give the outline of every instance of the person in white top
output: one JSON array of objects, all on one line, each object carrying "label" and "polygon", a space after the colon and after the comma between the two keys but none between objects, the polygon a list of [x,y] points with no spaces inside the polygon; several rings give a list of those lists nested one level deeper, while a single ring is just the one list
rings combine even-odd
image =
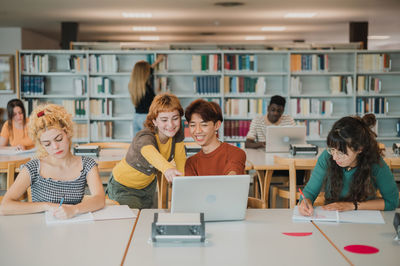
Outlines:
[{"label": "person in white top", "polygon": [[271,125],[278,126],[284,126],[295,125],[295,121],[293,119],[290,115],[283,115],[284,112],[286,101],[282,96],[276,95],[270,98],[271,99],[267,109],[267,115],[255,117],[251,122],[249,131],[246,138],[245,147],[248,148],[265,148],[266,137],[265,136],[266,131],[266,127]]}]

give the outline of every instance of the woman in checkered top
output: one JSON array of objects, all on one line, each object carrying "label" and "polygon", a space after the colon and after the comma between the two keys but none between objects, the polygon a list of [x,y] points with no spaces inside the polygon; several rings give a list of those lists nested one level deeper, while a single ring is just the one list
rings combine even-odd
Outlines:
[{"label": "woman in checkered top", "polygon": [[[51,211],[57,218],[62,219],[70,218],[78,214],[97,210],[103,208],[105,204],[105,197],[96,162],[88,157],[74,156],[71,152],[71,142],[73,131],[73,123],[71,117],[63,107],[53,104],[48,104],[37,107],[30,116],[28,127],[31,138],[35,141],[38,151],[37,158],[33,159],[26,164],[17,177],[15,182],[4,196],[0,210],[2,215],[34,213],[46,211]],[[31,187],[33,202],[22,202],[18,199]],[[82,201],[87,183],[92,195]]]}]

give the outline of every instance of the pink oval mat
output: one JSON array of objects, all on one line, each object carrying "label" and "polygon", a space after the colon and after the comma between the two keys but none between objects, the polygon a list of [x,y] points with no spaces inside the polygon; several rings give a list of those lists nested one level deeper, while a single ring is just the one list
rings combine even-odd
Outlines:
[{"label": "pink oval mat", "polygon": [[283,232],[282,234],[290,236],[307,236],[312,235],[312,232]]},{"label": "pink oval mat", "polygon": [[344,247],[345,250],[353,253],[364,254],[371,254],[378,253],[379,251],[379,249],[371,246],[363,245],[349,245]]}]

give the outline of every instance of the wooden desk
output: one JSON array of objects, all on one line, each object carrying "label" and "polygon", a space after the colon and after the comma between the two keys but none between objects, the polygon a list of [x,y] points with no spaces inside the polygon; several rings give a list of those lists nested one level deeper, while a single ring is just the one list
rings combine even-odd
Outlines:
[{"label": "wooden desk", "polygon": [[[151,234],[151,224],[155,212],[161,212],[165,210],[142,210],[135,231],[133,238],[126,256],[125,265],[147,265],[183,266],[226,265],[234,266],[253,265],[297,265],[301,262],[306,262],[307,265],[347,265],[347,263],[311,223],[293,223],[291,219],[292,211],[288,209],[252,209],[247,211],[246,221],[216,222],[206,222],[206,243],[176,244],[153,244],[149,242]],[[304,237],[292,237],[281,234],[283,232],[312,232],[312,236]]]},{"label": "wooden desk", "polygon": [[[268,207],[269,197],[269,190],[273,172],[275,170],[289,170],[288,166],[284,165],[278,165],[274,163],[274,156],[278,156],[282,157],[305,160],[303,159],[310,159],[314,160],[320,155],[323,150],[320,150],[317,156],[311,155],[300,155],[292,156],[288,153],[267,153],[262,149],[245,149],[247,160],[252,164],[253,168],[257,171],[258,179],[260,183],[261,191],[261,198],[264,199]],[[304,170],[310,170],[309,168]]]},{"label": "wooden desk", "polygon": [[[393,225],[393,219],[395,211],[386,211],[382,213],[386,224],[356,224],[342,223],[338,224],[316,223],[323,231],[335,244],[354,265],[374,265],[396,266],[400,264],[400,243],[393,240],[395,235],[395,231]],[[344,250],[344,246],[358,244],[373,246],[377,248],[381,251],[379,253],[366,255],[352,253]],[[400,208],[396,210],[399,212]]]},{"label": "wooden desk", "polygon": [[[131,219],[96,221],[94,223],[80,224],[70,224],[47,226],[45,222],[44,212],[36,214],[9,216],[0,216],[0,257],[1,265],[64,265],[68,266],[73,265],[118,265],[121,261],[131,233],[135,220]],[[135,210],[136,215],[139,211]]]}]

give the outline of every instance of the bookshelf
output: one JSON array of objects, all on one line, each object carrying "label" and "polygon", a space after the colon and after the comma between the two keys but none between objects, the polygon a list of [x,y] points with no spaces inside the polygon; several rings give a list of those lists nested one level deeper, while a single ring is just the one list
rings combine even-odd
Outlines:
[{"label": "bookshelf", "polygon": [[378,122],[378,140],[388,145],[400,141],[398,135],[400,124],[400,51],[325,50],[287,51],[248,50],[136,50],[132,51],[68,50],[23,50],[18,53],[21,97],[29,102],[29,111],[37,104],[48,101],[64,105],[73,115],[78,125],[76,142],[97,141],[117,141],[130,142],[132,138],[132,122],[134,111],[127,88],[133,66],[138,60],[146,60],[151,63],[158,54],[166,55],[164,61],[159,64],[155,72],[155,91],[169,91],[179,97],[184,108],[195,99],[200,98],[219,103],[224,113],[225,122],[220,130],[219,135],[222,140],[243,146],[250,122],[257,115],[264,115],[271,95],[279,94],[287,99],[285,113],[292,115],[297,123],[308,125],[308,141],[325,147],[326,137],[331,127],[336,120],[346,115],[374,112]]}]

